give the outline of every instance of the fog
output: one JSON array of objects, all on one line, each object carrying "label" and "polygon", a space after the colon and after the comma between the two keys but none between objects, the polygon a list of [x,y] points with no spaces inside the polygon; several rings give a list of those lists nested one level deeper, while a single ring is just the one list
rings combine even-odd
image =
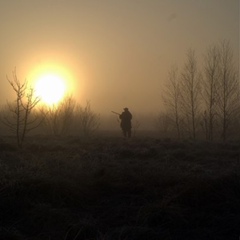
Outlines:
[{"label": "fog", "polygon": [[128,107],[133,113],[135,119],[139,120],[150,115],[158,115],[163,107],[161,96],[163,87],[167,79],[167,75],[170,67],[175,64],[181,67],[186,59],[186,52],[190,48],[195,50],[199,64],[208,46],[219,42],[225,39],[229,40],[234,51],[235,57],[238,58],[239,50],[239,1],[209,0],[196,1],[188,0],[175,1],[161,0],[144,1],[146,0],[120,1],[106,0],[102,1],[92,0],[88,1],[42,0],[11,0],[0,2],[0,22],[1,36],[0,53],[0,103],[5,104],[7,100],[11,100],[13,95],[11,88],[6,80],[6,75],[10,76],[15,66],[20,80],[27,79],[30,83],[34,81],[32,73],[39,67],[53,64],[67,71],[70,76],[67,80],[73,89],[71,93],[78,102],[84,104],[87,100],[91,101],[92,108],[111,122],[116,120],[111,111],[121,112],[124,107]]}]

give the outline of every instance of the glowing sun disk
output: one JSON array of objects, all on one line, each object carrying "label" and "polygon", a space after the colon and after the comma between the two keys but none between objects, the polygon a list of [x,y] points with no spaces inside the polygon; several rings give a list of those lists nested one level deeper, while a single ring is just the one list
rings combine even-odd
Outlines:
[{"label": "glowing sun disk", "polygon": [[66,86],[64,81],[60,76],[53,74],[49,74],[41,76],[37,79],[35,87],[36,95],[40,97],[43,102],[49,105],[58,103],[64,96],[66,90]]}]

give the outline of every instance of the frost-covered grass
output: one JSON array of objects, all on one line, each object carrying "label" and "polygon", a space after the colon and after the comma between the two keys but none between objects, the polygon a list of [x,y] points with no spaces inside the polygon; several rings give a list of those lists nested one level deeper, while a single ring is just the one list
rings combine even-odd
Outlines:
[{"label": "frost-covered grass", "polygon": [[22,150],[15,148],[10,138],[0,142],[0,239],[63,240],[91,239],[110,240],[185,239],[238,239],[240,232],[240,143],[236,142],[226,143],[218,143],[164,140],[153,138],[134,138],[129,140],[113,137],[101,137],[94,139],[84,140],[77,138],[56,139],[47,137],[31,137]]}]

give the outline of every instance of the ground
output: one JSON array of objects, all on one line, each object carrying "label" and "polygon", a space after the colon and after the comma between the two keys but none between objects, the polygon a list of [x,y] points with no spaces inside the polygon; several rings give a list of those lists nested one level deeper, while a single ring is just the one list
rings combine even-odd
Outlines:
[{"label": "ground", "polygon": [[0,146],[0,239],[63,240],[154,240],[201,239],[234,240],[240,237],[240,143],[235,141],[225,143],[217,142],[213,143],[204,141],[177,141],[169,139],[151,138],[142,138],[123,139],[119,137],[98,137],[85,140],[76,137],[58,138],[34,136],[27,139],[23,149],[16,148],[13,138],[1,138]]}]

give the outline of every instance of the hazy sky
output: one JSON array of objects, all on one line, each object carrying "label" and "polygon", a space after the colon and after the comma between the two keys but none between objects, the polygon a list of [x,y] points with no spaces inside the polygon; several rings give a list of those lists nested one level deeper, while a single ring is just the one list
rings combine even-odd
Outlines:
[{"label": "hazy sky", "polygon": [[0,47],[0,102],[5,103],[9,99],[12,91],[6,80],[6,74],[10,77],[12,71],[16,66],[19,79],[31,81],[35,69],[48,66],[65,71],[73,90],[74,97],[85,104],[86,100],[90,100],[93,108],[102,114],[108,113],[112,110],[121,112],[123,107],[129,107],[133,112],[144,111],[156,112],[160,111],[162,81],[166,80],[167,73],[172,64],[182,65],[186,57],[186,51],[190,48],[194,49],[200,58],[208,46],[225,39],[229,40],[237,58],[239,53],[239,0],[0,0],[0,28],[1,32]]}]

